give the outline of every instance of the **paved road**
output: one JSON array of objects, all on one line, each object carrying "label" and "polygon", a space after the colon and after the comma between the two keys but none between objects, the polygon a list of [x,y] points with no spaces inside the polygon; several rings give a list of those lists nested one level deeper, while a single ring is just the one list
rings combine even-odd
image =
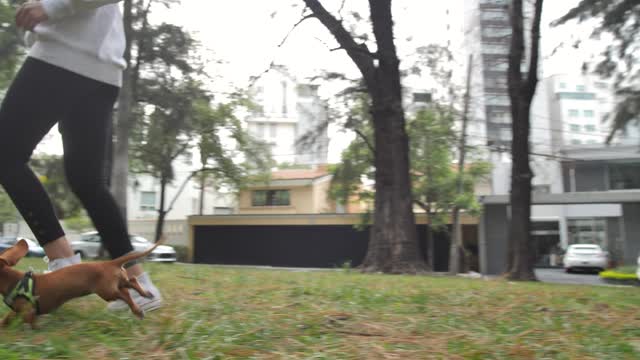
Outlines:
[{"label": "paved road", "polygon": [[536,274],[539,280],[543,282],[565,284],[590,285],[609,285],[600,279],[598,275],[592,272],[588,273],[570,273],[572,274],[565,273],[563,269],[536,269]]}]

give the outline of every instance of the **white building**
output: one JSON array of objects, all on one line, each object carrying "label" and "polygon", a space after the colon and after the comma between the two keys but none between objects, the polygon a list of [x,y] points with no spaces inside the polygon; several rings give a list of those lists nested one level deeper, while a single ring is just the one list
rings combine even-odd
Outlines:
[{"label": "white building", "polygon": [[[250,134],[259,139],[265,141],[271,145],[274,160],[279,163],[312,164],[323,164],[327,162],[329,142],[326,105],[318,95],[318,85],[300,82],[282,66],[274,66],[254,82],[252,90],[254,97],[259,109],[245,119]],[[309,141],[301,141],[307,137]]]},{"label": "white building", "polygon": [[[191,215],[199,214],[201,190],[197,179],[192,177],[187,181],[190,176],[199,166],[191,161],[188,156],[177,159],[174,163],[175,180],[165,188],[165,209],[168,209],[175,198],[171,211],[167,214],[167,220],[184,220]],[[153,220],[157,218],[161,194],[160,181],[150,175],[144,174],[129,174],[129,180],[127,210],[128,220]],[[220,214],[231,214],[235,206],[235,194],[218,191],[211,186],[205,186],[204,198],[203,215]]]},{"label": "white building", "polygon": [[[587,146],[600,147],[605,144],[611,125],[609,114],[614,110],[616,101],[613,87],[610,80],[605,80],[595,75],[575,75],[560,74],[549,77],[544,80],[549,102],[549,116],[552,120],[551,125],[553,129],[552,146],[556,149],[562,149]],[[612,141],[612,145],[637,145],[640,135],[637,126],[629,126],[623,131],[618,133]]]}]

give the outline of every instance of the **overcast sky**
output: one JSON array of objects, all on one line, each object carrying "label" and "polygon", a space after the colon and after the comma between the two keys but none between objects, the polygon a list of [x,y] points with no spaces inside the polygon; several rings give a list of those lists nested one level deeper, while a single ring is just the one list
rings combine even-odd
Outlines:
[{"label": "overcast sky", "polygon": [[[282,47],[277,46],[300,17],[302,0],[182,0],[182,4],[169,10],[159,9],[154,13],[154,21],[164,21],[182,25],[189,29],[202,44],[204,57],[225,61],[224,65],[212,65],[208,70],[222,77],[215,85],[230,83],[240,87],[245,86],[249,77],[263,72],[272,61],[289,66],[292,73],[302,79],[324,70],[341,71],[357,77],[357,70],[343,51],[329,51],[335,46],[335,42],[324,28],[315,20],[306,21],[293,32]],[[460,46],[463,38],[464,0],[395,0],[394,5],[394,17],[396,24],[396,37],[401,58],[418,46],[433,43],[443,44],[449,38],[454,46]],[[569,48],[558,52],[553,58],[546,58],[559,43],[577,36],[571,33],[575,27],[549,28],[546,24],[562,15],[579,0],[545,1],[542,41],[544,62],[543,67],[544,77],[556,73],[577,71],[579,64],[575,58],[589,55]],[[341,136],[332,129],[329,161],[338,161],[340,152],[346,145],[349,137]],[[51,136],[36,151],[61,154],[61,148],[59,136]],[[348,0],[343,14],[356,10],[367,16],[367,0]],[[323,0],[327,7],[335,11],[340,7],[341,0]]]}]

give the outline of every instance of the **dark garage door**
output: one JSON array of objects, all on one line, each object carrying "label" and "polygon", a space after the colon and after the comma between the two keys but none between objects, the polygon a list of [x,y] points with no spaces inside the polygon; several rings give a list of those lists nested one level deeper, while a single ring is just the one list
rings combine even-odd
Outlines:
[{"label": "dark garage door", "polygon": [[[358,231],[351,225],[211,225],[207,226],[194,226],[194,263],[277,266],[284,267],[311,267],[328,268],[341,266],[348,261],[353,266],[360,265],[366,253],[368,242],[368,231]],[[446,271],[448,267],[448,253],[449,239],[438,233],[435,240],[435,271]],[[424,249],[426,226],[418,224],[417,228],[423,253]]]}]

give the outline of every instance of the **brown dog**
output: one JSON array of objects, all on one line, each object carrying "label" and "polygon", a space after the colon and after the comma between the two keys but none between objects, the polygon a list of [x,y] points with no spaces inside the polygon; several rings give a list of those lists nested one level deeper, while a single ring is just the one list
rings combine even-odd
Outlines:
[{"label": "brown dog", "polygon": [[141,253],[132,253],[109,261],[75,264],[47,274],[26,274],[12,268],[28,251],[28,245],[23,239],[15,245],[0,254],[0,292],[5,298],[5,302],[12,299],[10,306],[12,310],[1,322],[4,327],[19,314],[34,328],[37,315],[46,314],[54,310],[69,300],[95,293],[103,299],[108,302],[120,299],[127,303],[135,315],[142,319],[144,315],[143,311],[133,302],[128,290],[133,288],[144,297],[152,297],[151,293],[143,289],[136,278],[129,278],[122,265],[146,256],[152,252],[160,243]]}]

